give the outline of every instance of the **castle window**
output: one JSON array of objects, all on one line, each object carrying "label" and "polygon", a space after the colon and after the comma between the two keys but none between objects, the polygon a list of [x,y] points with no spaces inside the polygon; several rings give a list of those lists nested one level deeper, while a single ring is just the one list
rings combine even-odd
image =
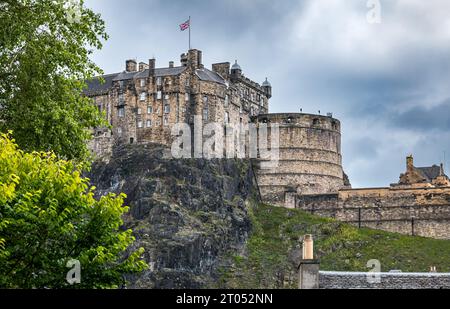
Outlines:
[{"label": "castle window", "polygon": [[130,138],[130,144],[133,144],[134,142],[134,138]]},{"label": "castle window", "polygon": [[153,110],[152,106],[148,106],[147,109],[147,114],[152,114]]},{"label": "castle window", "polygon": [[187,78],[185,81],[185,86],[188,87],[190,86],[190,80]]},{"label": "castle window", "polygon": [[140,115],[142,114],[142,109],[140,108],[137,109],[137,114]]},{"label": "castle window", "polygon": [[162,78],[161,77],[157,77],[156,82],[157,85],[160,86],[162,85]]},{"label": "castle window", "polygon": [[227,94],[225,97],[225,105],[224,103],[225,107],[227,107],[229,106],[229,97]]},{"label": "castle window", "polygon": [[162,98],[162,91],[158,91],[157,94],[157,100],[161,100]]},{"label": "castle window", "polygon": [[230,121],[229,112],[225,112],[225,123],[230,123]]},{"label": "castle window", "polygon": [[124,81],[119,81],[119,87],[122,88],[124,87]]},{"label": "castle window", "polygon": [[150,128],[152,125],[152,121],[151,120],[147,120],[146,125],[147,128]]},{"label": "castle window", "polygon": [[164,97],[165,100],[169,100],[170,99],[170,95],[168,94],[167,93]]},{"label": "castle window", "polygon": [[143,128],[143,122],[142,121],[138,121],[138,128]]},{"label": "castle window", "polygon": [[120,126],[117,130],[118,136],[121,137],[122,135],[122,129]]},{"label": "castle window", "polygon": [[123,105],[124,103],[124,95],[123,94],[119,94],[119,105]]},{"label": "castle window", "polygon": [[140,95],[140,101],[145,101],[146,99],[146,93],[144,92],[143,91]]},{"label": "castle window", "polygon": [[185,101],[188,102],[190,101],[190,97],[189,93],[185,93]]},{"label": "castle window", "polygon": [[164,113],[166,114],[170,113],[170,105],[169,104],[165,104],[164,107]]},{"label": "castle window", "polygon": [[205,106],[203,109],[203,119],[204,121],[208,121],[209,119],[209,111],[208,106]]},{"label": "castle window", "polygon": [[320,120],[316,118],[316,119],[313,120],[313,125],[320,125]]},{"label": "castle window", "polygon": [[118,116],[120,117],[124,117],[125,115],[125,109],[124,107],[120,107],[118,110]]},{"label": "castle window", "polygon": [[140,86],[143,87],[145,86],[145,79],[141,79],[140,82]]},{"label": "castle window", "polygon": [[164,126],[168,126],[169,124],[169,122],[168,117],[164,117]]},{"label": "castle window", "polygon": [[208,98],[209,97],[205,96],[203,98],[203,103],[206,104],[208,103]]}]

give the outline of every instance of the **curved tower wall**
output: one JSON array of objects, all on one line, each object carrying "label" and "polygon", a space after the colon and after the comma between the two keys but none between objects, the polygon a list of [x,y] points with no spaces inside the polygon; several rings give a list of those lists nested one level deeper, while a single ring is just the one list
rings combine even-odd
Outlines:
[{"label": "curved tower wall", "polygon": [[[342,166],[341,145],[341,125],[339,120],[330,117],[306,114],[271,114],[258,116],[254,121],[259,124],[266,123],[270,126],[271,123],[278,123],[280,135],[279,148],[280,160],[278,166],[268,169],[257,168],[257,177],[262,197],[265,202],[277,205],[284,205],[286,192],[291,192],[295,191],[299,194],[323,194],[336,192],[344,186],[344,175]],[[263,160],[257,160],[260,168]]]}]

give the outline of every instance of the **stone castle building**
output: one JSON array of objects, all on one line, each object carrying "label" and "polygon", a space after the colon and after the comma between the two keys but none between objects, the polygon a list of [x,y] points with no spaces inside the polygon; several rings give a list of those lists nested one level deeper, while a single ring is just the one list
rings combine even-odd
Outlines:
[{"label": "stone castle building", "polygon": [[[241,125],[253,124],[257,127],[278,123],[279,141],[276,146],[279,151],[279,164],[268,168],[260,168],[266,161],[260,156],[254,160],[256,178],[263,201],[275,205],[302,209],[321,216],[331,217],[360,226],[422,236],[450,239],[450,179],[445,175],[443,165],[421,168],[415,167],[412,156],[407,158],[407,169],[398,183],[385,188],[352,189],[342,166],[341,139],[341,123],[331,115],[326,116],[297,113],[269,114],[269,101],[272,96],[272,86],[267,80],[260,85],[246,77],[237,61],[232,65],[228,62],[213,64],[211,69],[205,68],[202,62],[202,52],[194,49],[181,55],[179,67],[170,61],[168,67],[156,68],[156,59],[151,59],[146,63],[138,63],[134,60],[127,60],[124,72],[106,75],[89,82],[85,92],[106,116],[112,129],[97,129],[91,146],[95,153],[110,156],[113,145],[123,143],[154,143],[170,146],[173,140],[171,132],[174,125],[180,123],[194,125],[194,116],[201,116],[202,124],[213,123]],[[271,127],[269,126],[267,145],[271,145]]]},{"label": "stone castle building", "polygon": [[105,111],[108,120],[112,127],[112,131],[103,129],[95,131],[96,138],[93,145],[94,151],[98,153],[104,152],[113,142],[132,143],[145,143],[152,142],[167,145],[171,144],[171,129],[177,123],[187,123],[193,126],[194,116],[201,115],[204,123],[214,122],[223,123],[249,123],[252,116],[268,113],[269,100],[272,94],[272,87],[267,80],[261,85],[245,77],[237,61],[232,67],[229,62],[213,64],[212,70],[206,69],[202,63],[202,52],[195,49],[181,55],[180,66],[175,66],[174,62],[170,62],[168,67],[156,68],[156,59],[150,59],[148,63],[138,63],[134,60],[126,60],[126,66],[123,72],[103,76],[104,84],[99,77],[88,83],[88,87],[85,94],[93,98],[100,111]]},{"label": "stone castle building", "polygon": [[[272,96],[272,87],[267,78],[261,85],[246,77],[237,61],[232,65],[228,62],[213,64],[211,70],[203,67],[201,51],[193,49],[181,55],[179,67],[172,62],[166,68],[156,68],[156,59],[150,59],[148,63],[138,63],[134,60],[128,60],[123,72],[103,76],[104,84],[99,77],[89,82],[85,94],[93,99],[98,108],[105,113],[112,129],[95,129],[95,138],[91,146],[97,154],[111,153],[112,146],[117,143],[156,143],[170,146],[172,142],[171,130],[174,125],[181,122],[194,126],[194,116],[200,115],[204,124],[211,122],[226,124],[245,125],[252,123],[256,125],[275,123],[279,124],[280,136],[279,150],[280,154],[279,166],[268,169],[256,169],[257,178],[263,200],[276,205],[284,205],[285,193],[293,191],[303,194],[332,193],[344,187],[344,175],[342,167],[340,122],[330,115],[326,116],[303,114],[269,114],[269,101]],[[260,166],[264,160],[256,160],[256,166]]]}]

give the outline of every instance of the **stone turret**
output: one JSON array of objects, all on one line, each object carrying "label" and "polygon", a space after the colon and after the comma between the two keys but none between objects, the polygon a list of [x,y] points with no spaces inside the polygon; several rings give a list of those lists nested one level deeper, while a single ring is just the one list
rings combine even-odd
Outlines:
[{"label": "stone turret", "polygon": [[269,81],[268,80],[267,76],[266,79],[262,84],[262,87],[266,95],[269,99],[272,97],[272,87]]},{"label": "stone turret", "polygon": [[236,59],[234,66],[232,66],[231,71],[231,79],[232,81],[236,81],[240,79],[242,76],[242,70]]}]

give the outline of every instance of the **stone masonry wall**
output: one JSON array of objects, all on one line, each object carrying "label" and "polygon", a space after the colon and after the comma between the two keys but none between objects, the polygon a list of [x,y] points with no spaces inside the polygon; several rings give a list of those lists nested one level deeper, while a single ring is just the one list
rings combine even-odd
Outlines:
[{"label": "stone masonry wall", "polygon": [[[344,186],[344,179],[342,165],[340,122],[336,119],[319,115],[299,114],[271,114],[258,116],[255,122],[259,124],[267,124],[269,128],[269,138],[271,135],[270,124],[278,124],[280,133],[279,146],[279,152],[280,160],[278,166],[268,169],[258,169],[257,177],[263,200],[268,203],[280,206],[284,204],[285,193],[290,190],[296,190],[298,194],[323,194],[336,192]],[[261,159],[258,163],[260,167],[265,161]]]},{"label": "stone masonry wall", "polygon": [[371,284],[367,273],[337,272],[325,272],[321,271],[319,274],[319,285],[321,289],[450,289],[450,273],[380,273],[381,281]]},{"label": "stone masonry wall", "polygon": [[443,239],[450,239],[450,188],[432,188],[410,189],[387,188],[360,190],[341,190],[338,194],[297,196],[296,207],[323,217],[330,217],[359,226],[383,230],[405,234]]}]

